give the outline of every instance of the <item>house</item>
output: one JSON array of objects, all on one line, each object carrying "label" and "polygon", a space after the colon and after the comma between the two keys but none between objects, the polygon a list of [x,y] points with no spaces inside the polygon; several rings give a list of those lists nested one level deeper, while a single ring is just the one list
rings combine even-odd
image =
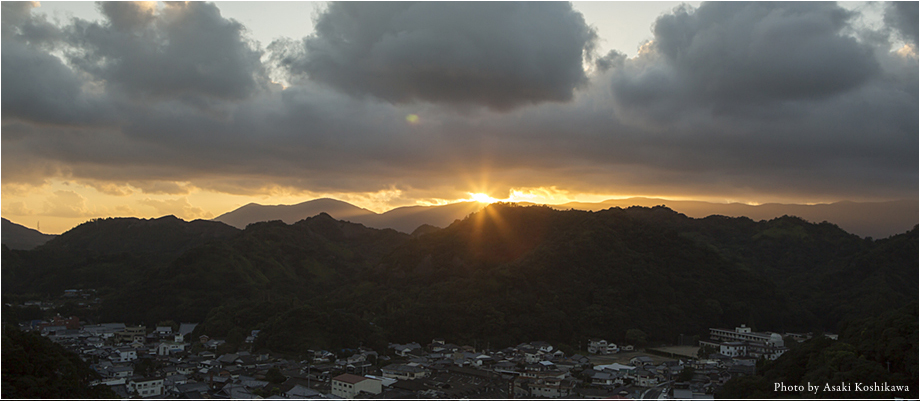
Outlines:
[{"label": "house", "polygon": [[543,360],[543,356],[544,352],[539,350],[533,349],[535,350],[524,351],[524,361],[529,364],[537,363]]},{"label": "house", "polygon": [[354,375],[346,373],[332,378],[331,386],[332,394],[339,397],[351,399],[356,397],[359,393],[378,394],[382,393],[382,388],[381,381],[361,376]]},{"label": "house", "polygon": [[534,398],[558,398],[567,397],[575,393],[576,381],[571,379],[561,379],[553,377],[538,378],[516,377],[513,382],[513,393],[515,397]]},{"label": "house", "polygon": [[231,354],[225,354],[216,359],[221,365],[222,366],[226,366],[234,364],[238,358],[238,354],[233,353]]},{"label": "house", "polygon": [[653,364],[654,362],[652,358],[647,356],[638,356],[633,358],[629,361],[631,365],[636,366],[643,366]]},{"label": "house", "polygon": [[65,318],[60,315],[53,317],[51,322],[46,324],[52,326],[64,326],[68,329],[72,330],[76,330],[80,329],[80,322],[78,317],[73,316],[66,318]]},{"label": "house", "polygon": [[142,397],[150,397],[163,395],[164,387],[164,378],[140,378],[130,380],[127,384],[128,390]]},{"label": "house", "polygon": [[195,323],[180,323],[180,326],[178,332],[183,335],[186,336],[192,333],[197,326],[199,324]]},{"label": "house", "polygon": [[322,393],[312,389],[300,384],[296,384],[294,387],[284,393],[288,398],[301,399],[316,399],[323,398]]},{"label": "house", "polygon": [[48,325],[41,328],[41,336],[53,336],[58,334],[62,334],[68,330],[64,325],[55,326]]},{"label": "house", "polygon": [[[590,384],[594,385],[609,386],[616,384],[617,379],[619,378],[617,374],[590,369],[585,371],[584,373],[588,378],[590,380]],[[620,377],[620,383],[622,383],[622,379]]]},{"label": "house", "polygon": [[164,378],[164,388],[168,390],[175,390],[179,385],[188,384],[188,378],[183,375],[176,374],[174,375],[168,376]]},{"label": "house", "polygon": [[158,344],[156,355],[166,356],[170,355],[176,352],[181,352],[185,350],[185,343],[179,342],[169,341],[165,341]]},{"label": "house", "polygon": [[592,369],[602,371],[621,372],[628,373],[638,368],[634,366],[624,365],[618,363],[614,363],[609,365],[598,365]]},{"label": "house", "polygon": [[252,330],[249,336],[245,339],[245,343],[250,344],[254,343],[258,336],[261,330]]},{"label": "house", "polygon": [[104,324],[92,325],[86,325],[83,327],[83,331],[92,335],[96,336],[100,336],[104,339],[114,337],[115,333],[118,332],[124,331],[126,327],[124,323],[102,323]]},{"label": "house", "polygon": [[127,362],[135,360],[138,358],[137,351],[135,348],[129,347],[119,347],[114,351],[117,351],[110,356],[111,360],[116,363],[123,362]]},{"label": "house", "polygon": [[134,375],[134,370],[133,366],[114,366],[107,371],[108,377],[113,378],[126,378],[130,377]]},{"label": "house", "polygon": [[635,380],[635,384],[642,387],[651,387],[658,384],[658,377],[653,373],[647,370],[643,369],[637,369],[634,373]]},{"label": "house", "polygon": [[589,339],[587,351],[592,354],[598,354],[605,355],[615,353],[619,351],[616,345],[617,344],[609,343],[606,340],[594,338],[596,339]]},{"label": "house", "polygon": [[251,390],[243,386],[228,383],[222,387],[218,394],[219,398],[228,398],[236,400],[243,399],[261,399],[262,397],[253,394]]},{"label": "house", "polygon": [[126,327],[124,331],[114,333],[116,343],[133,342],[137,342],[144,343],[146,338],[146,326],[137,326],[135,327]]},{"label": "house", "polygon": [[413,380],[419,378],[427,377],[430,375],[430,371],[416,363],[409,363],[407,364],[392,364],[385,367],[381,368],[381,372],[384,377],[405,380]]},{"label": "house", "polygon": [[[423,348],[417,343],[413,342],[404,345],[400,344],[390,344],[388,348],[394,349],[394,353],[399,356],[406,357],[412,352],[416,350],[420,350]],[[421,355],[417,353],[416,355]]]},{"label": "house", "polygon": [[552,352],[553,348],[554,347],[547,342],[543,341],[535,341],[530,343],[530,345],[534,348],[543,352],[546,353]]}]

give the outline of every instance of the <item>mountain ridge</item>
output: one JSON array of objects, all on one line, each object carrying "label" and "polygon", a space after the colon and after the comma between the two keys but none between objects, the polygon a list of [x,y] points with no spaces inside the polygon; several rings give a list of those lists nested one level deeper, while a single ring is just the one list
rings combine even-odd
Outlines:
[{"label": "mountain ridge", "polygon": [[2,227],[0,227],[2,231],[2,244],[12,249],[28,250],[43,245],[57,236],[50,234],[45,234],[38,231],[13,222],[5,218],[2,218]]},{"label": "mountain ridge", "polygon": [[155,219],[105,219],[86,223],[53,244],[29,251],[3,249],[3,294],[60,293],[68,288],[95,288],[103,300],[95,320],[154,324],[167,318],[202,322],[201,332],[213,337],[262,329],[259,345],[276,351],[297,353],[315,347],[344,347],[359,341],[386,346],[387,342],[419,341],[448,333],[463,342],[490,341],[494,344],[512,344],[541,338],[575,346],[590,337],[614,338],[633,328],[664,342],[681,334],[705,334],[708,327],[729,326],[743,323],[785,331],[834,330],[842,320],[870,316],[917,298],[917,229],[878,241],[861,238],[829,223],[811,223],[790,215],[766,221],[718,216],[696,219],[664,207],[611,208],[595,212],[495,203],[444,228],[413,236],[390,229],[375,229],[322,214],[289,225],[279,220],[252,224],[241,230],[213,221],[185,222],[174,217]]},{"label": "mountain ridge", "polygon": [[[768,220],[786,215],[796,216],[815,223],[826,221],[835,224],[849,232],[864,237],[883,238],[908,231],[919,222],[918,201],[906,199],[893,201],[867,202],[844,201],[812,205],[775,203],[752,205],[741,203],[720,203],[686,200],[670,200],[658,198],[634,197],[622,199],[611,199],[599,202],[571,202],[546,206],[559,210],[571,209],[595,211],[616,207],[626,208],[632,206],[652,207],[662,205],[693,218],[702,218],[714,215],[722,215],[730,217],[748,217],[755,221]],[[349,203],[329,198],[322,198],[291,205],[274,205],[268,206],[251,203],[221,215],[214,219],[242,229],[248,224],[260,221],[280,220],[290,224],[325,211],[336,219],[350,221],[374,228],[391,228],[404,233],[411,233],[422,224],[442,228],[483,208],[485,204],[477,202],[462,202],[432,206],[402,206],[380,213],[360,208]],[[522,205],[533,204],[528,202],[518,202]]]}]

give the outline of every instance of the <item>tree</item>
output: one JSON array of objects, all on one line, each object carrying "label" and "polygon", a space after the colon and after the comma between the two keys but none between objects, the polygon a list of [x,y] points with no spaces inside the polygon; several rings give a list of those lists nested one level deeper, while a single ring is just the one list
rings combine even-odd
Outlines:
[{"label": "tree", "polygon": [[677,377],[676,380],[679,382],[687,382],[691,381],[695,373],[695,369],[689,366],[687,366],[683,368],[683,369]]},{"label": "tree", "polygon": [[709,345],[704,345],[699,348],[697,355],[698,359],[703,359],[707,358],[710,354],[718,352],[718,350],[716,347]]},{"label": "tree", "polygon": [[159,321],[156,326],[160,327],[165,326],[171,327],[174,332],[177,332],[180,326],[179,324],[172,320],[162,320],[164,321]]},{"label": "tree", "polygon": [[51,341],[34,333],[22,332],[14,328],[3,330],[2,347],[2,394],[4,398],[35,398],[50,399],[73,398],[117,398],[117,395],[104,385],[90,386],[91,381],[99,378],[98,374],[94,371],[74,353]]},{"label": "tree", "polygon": [[278,384],[282,383],[287,379],[278,368],[270,368],[266,374],[266,378],[269,382]]},{"label": "tree", "polygon": [[626,333],[626,342],[640,347],[646,345],[648,336],[645,332],[639,329],[629,329]]}]

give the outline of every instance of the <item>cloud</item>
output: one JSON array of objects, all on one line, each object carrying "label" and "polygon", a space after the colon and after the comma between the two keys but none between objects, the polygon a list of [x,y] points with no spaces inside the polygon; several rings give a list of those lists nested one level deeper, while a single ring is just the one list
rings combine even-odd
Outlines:
[{"label": "cloud", "polygon": [[894,1],[885,3],[884,20],[887,25],[903,40],[916,48],[918,44],[918,32],[920,24],[920,18],[917,17],[920,12],[920,4],[915,1]]},{"label": "cloud", "polygon": [[141,204],[152,207],[159,213],[166,215],[174,215],[185,220],[204,219],[211,219],[215,216],[210,212],[206,211],[199,207],[192,206],[186,197],[163,200],[158,200],[147,198],[139,201]]},{"label": "cloud", "polygon": [[2,26],[0,30],[3,40],[13,40],[37,47],[50,48],[61,38],[61,33],[58,27],[50,22],[43,16],[35,17],[31,14],[31,10],[40,4],[34,1],[13,1],[2,3]]},{"label": "cloud", "polygon": [[85,198],[73,191],[68,191],[58,190],[48,197],[44,203],[44,209],[42,215],[48,216],[73,218],[80,217],[92,217],[98,215],[96,210],[91,210],[87,207]]},{"label": "cloud", "polygon": [[90,187],[104,194],[121,197],[128,196],[134,193],[131,188],[123,184],[103,181],[90,180],[81,182],[79,184]]},{"label": "cloud", "polygon": [[[418,199],[461,199],[479,191],[501,199],[517,188],[551,188],[561,198],[586,193],[674,196],[721,196],[758,201],[777,198],[823,200],[916,197],[918,135],[917,59],[893,53],[887,27],[871,39],[850,29],[851,14],[829,3],[706,3],[698,9],[679,9],[658,19],[654,37],[634,59],[615,52],[596,59],[588,76],[581,64],[590,40],[574,40],[584,23],[567,6],[558,4],[424,3],[420,5],[352,3],[334,5],[319,17],[328,25],[301,43],[287,65],[301,77],[288,88],[260,88],[262,65],[249,66],[242,26],[221,17],[212,4],[195,3],[158,13],[129,4],[109,5],[102,23],[73,20],[56,28],[88,40],[66,42],[68,57],[33,43],[4,37],[4,70],[20,80],[3,86],[3,186],[59,179],[136,189],[148,194],[186,195],[199,190],[251,196],[337,194],[370,205],[409,204]],[[223,28],[212,31],[217,38],[198,38],[214,45],[205,60],[228,60],[227,71],[249,71],[238,75],[203,69],[189,75],[186,69],[151,71],[152,66],[210,65],[143,49],[147,45],[166,51],[163,39],[199,19]],[[205,217],[206,211],[183,197],[167,201],[146,198],[144,205],[185,218]],[[518,75],[546,97],[514,89],[492,94],[486,87],[493,80]],[[499,21],[533,22],[537,16],[560,41],[527,37],[527,27],[500,26]],[[419,70],[396,70],[398,55],[431,68],[430,83],[443,82],[444,91],[425,83]],[[494,36],[494,41],[462,46],[477,34],[465,25],[475,16],[481,30]],[[147,77],[105,60],[149,62]],[[451,56],[476,73],[450,77]],[[333,82],[374,67],[376,72],[352,83]],[[344,63],[340,72],[308,61],[335,59]],[[405,26],[405,37],[393,33],[380,15],[390,15],[393,26]],[[184,87],[186,77],[195,75],[211,83]],[[496,65],[488,54],[507,51],[507,59]],[[563,73],[577,59],[579,75],[574,78]],[[423,37],[448,49],[437,54]],[[213,89],[223,79],[231,79],[230,88]],[[348,43],[334,42],[332,32],[340,32]],[[348,17],[363,24],[346,29]],[[41,87],[43,77],[61,82]],[[309,68],[334,75],[314,76]],[[559,56],[544,63],[543,53]],[[452,23],[441,6],[457,17]]]},{"label": "cloud", "polygon": [[2,73],[4,80],[2,95],[2,114],[4,119],[20,119],[45,124],[94,124],[106,119],[105,115],[108,110],[102,100],[84,93],[82,89],[83,83],[70,68],[64,65],[60,59],[41,50],[33,48],[16,41],[4,39],[2,47]]},{"label": "cloud", "polygon": [[165,181],[136,181],[131,183],[132,186],[139,189],[146,194],[157,194],[178,195],[190,193],[191,189],[188,183],[184,183]]},{"label": "cloud", "polygon": [[695,9],[685,6],[658,18],[654,26],[654,39],[644,53],[614,75],[612,85],[617,102],[622,109],[640,113],[647,109],[653,119],[659,120],[697,108],[707,108],[716,113],[754,113],[782,102],[817,101],[856,89],[878,73],[879,68],[870,47],[843,33],[851,13],[832,3],[794,2],[789,3],[757,2],[712,2]]},{"label": "cloud", "polygon": [[168,2],[160,12],[145,4],[116,2],[102,2],[99,9],[105,17],[105,22],[90,22],[78,20],[67,28],[69,44],[77,49],[69,53],[69,61],[83,71],[125,92],[128,96],[154,99],[191,97],[190,101],[207,101],[211,99],[244,99],[263,89],[267,83],[267,76],[260,62],[261,51],[255,49],[244,36],[245,29],[238,21],[224,19],[214,3],[190,2]]},{"label": "cloud", "polygon": [[24,202],[10,202],[3,204],[2,211],[3,215],[9,216],[11,215],[20,216],[31,215],[35,212],[25,206]]},{"label": "cloud", "polygon": [[300,42],[275,42],[272,46],[276,61],[296,76],[307,76],[312,80],[325,83],[352,95],[369,95],[395,103],[418,101],[468,105],[483,105],[498,110],[507,110],[524,105],[549,101],[562,102],[571,100],[574,89],[586,83],[582,62],[593,50],[596,35],[569,3],[551,2],[524,3],[404,2],[354,3],[332,3],[316,20],[316,33]]}]

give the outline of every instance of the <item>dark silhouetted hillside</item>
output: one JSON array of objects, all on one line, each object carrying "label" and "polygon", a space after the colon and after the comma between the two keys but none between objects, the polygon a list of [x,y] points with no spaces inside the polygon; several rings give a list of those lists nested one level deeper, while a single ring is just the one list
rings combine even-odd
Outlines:
[{"label": "dark silhouetted hillside", "polygon": [[811,205],[770,203],[758,205],[750,205],[739,203],[715,203],[696,201],[679,201],[651,198],[629,198],[592,203],[576,202],[553,206],[562,210],[572,208],[582,210],[599,210],[615,207],[643,206],[648,207],[663,205],[690,217],[701,218],[713,215],[722,215],[732,217],[746,217],[756,220],[768,220],[787,215],[800,217],[811,222],[818,223],[826,221],[837,225],[846,231],[864,237],[883,238],[904,232],[920,222],[920,212],[918,212],[918,200],[904,200],[884,202],[841,202]]},{"label": "dark silhouetted hillside", "polygon": [[[171,263],[148,270],[143,280],[136,282],[125,291],[105,303],[104,316],[112,319],[128,316],[130,321],[150,321],[170,319],[183,319],[189,321],[202,321],[211,309],[219,306],[228,300],[266,300],[289,297],[303,301],[355,282],[362,272],[378,264],[380,259],[409,239],[409,235],[390,230],[371,229],[358,224],[335,220],[327,214],[323,213],[290,225],[277,221],[251,224],[237,236],[188,250]],[[156,306],[145,311],[143,306],[148,298],[161,300]]]},{"label": "dark silhouetted hillside", "polygon": [[[275,221],[250,224],[242,232],[217,222],[185,222],[171,217],[157,221],[114,219],[88,223],[33,251],[3,250],[3,293],[52,293],[73,285],[108,289],[97,319],[152,324],[162,320],[203,321],[199,330],[212,336],[234,335],[261,328],[258,346],[290,353],[362,340],[367,344],[429,340],[446,335],[461,343],[489,343],[500,346],[541,339],[576,346],[595,336],[622,343],[627,332],[645,332],[650,341],[673,341],[681,335],[706,335],[708,328],[746,324],[760,330],[805,332],[837,329],[841,322],[875,316],[916,299],[918,286],[917,229],[881,240],[861,238],[829,223],[815,224],[791,215],[763,221],[719,216],[696,219],[663,207],[614,208],[593,212],[495,203],[444,228],[413,236],[390,229],[380,230],[319,215],[291,224]],[[186,236],[183,241],[169,242],[175,232]],[[100,246],[123,237],[123,243]]]},{"label": "dark silhouetted hillside", "polygon": [[47,243],[46,248],[50,250],[88,252],[100,254],[135,253],[147,253],[166,256],[177,255],[188,249],[208,242],[227,238],[238,234],[239,230],[222,223],[204,220],[198,220],[187,222],[170,215],[154,219],[116,218],[95,219],[84,223],[64,233]]},{"label": "dark silhouetted hillside", "polygon": [[28,250],[44,244],[55,237],[55,235],[45,234],[38,231],[12,222],[2,217],[2,227],[0,227],[0,231],[2,231],[2,244],[7,246],[9,249]]},{"label": "dark silhouetted hillside", "polygon": [[[830,222],[849,232],[864,237],[883,238],[906,231],[920,222],[917,200],[905,200],[885,202],[843,202],[809,205],[771,203],[759,205],[750,205],[738,203],[716,203],[696,201],[676,201],[652,198],[628,198],[595,203],[575,202],[549,206],[559,210],[574,209],[578,210],[597,211],[614,207],[627,208],[633,206],[651,207],[663,205],[694,218],[702,218],[714,215],[734,217],[747,217],[755,221],[776,219],[785,215],[797,216],[814,223]],[[294,205],[279,205],[269,206],[250,204],[213,219],[241,229],[249,224],[264,221],[280,220],[290,224],[324,212],[337,219],[358,223],[375,228],[390,228],[406,233],[411,233],[420,226],[425,224],[442,228],[483,208],[485,204],[477,202],[463,202],[434,206],[409,206],[397,208],[379,214],[341,201],[330,199],[317,199]],[[522,201],[521,206],[531,204]]]}]

